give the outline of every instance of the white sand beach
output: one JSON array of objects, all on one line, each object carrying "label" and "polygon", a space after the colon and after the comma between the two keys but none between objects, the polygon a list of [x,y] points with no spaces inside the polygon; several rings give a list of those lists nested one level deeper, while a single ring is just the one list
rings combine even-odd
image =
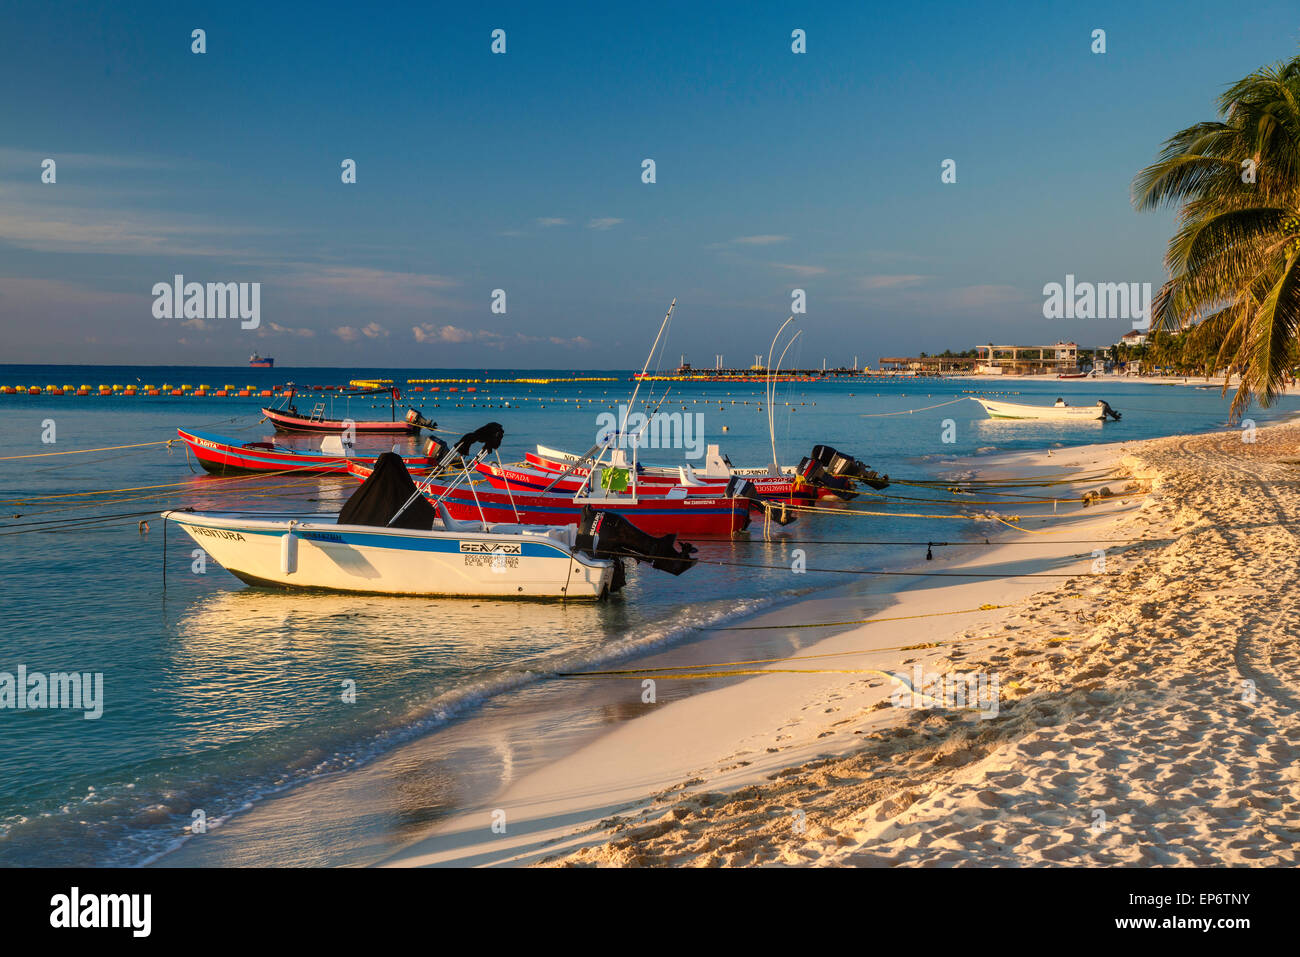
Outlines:
[{"label": "white sand beach", "polygon": [[[882,617],[930,615],[987,604],[1011,606],[985,612],[861,625],[820,642],[794,660],[765,665],[776,673],[792,667],[983,672],[998,675],[1002,699],[995,719],[968,710],[889,707],[890,684],[878,676],[774,673],[660,706],[511,785],[488,806],[466,811],[388,859],[388,864],[747,865],[1296,864],[1299,834],[1300,660],[1294,626],[1298,544],[1289,527],[1300,506],[1294,482],[1300,425],[1261,429],[1252,445],[1235,432],[1004,458],[998,468],[1024,475],[1026,468],[1087,469],[1120,462],[1150,492],[1116,496],[1049,527],[1062,539],[1147,540],[1106,547],[1106,578],[1092,575],[1090,546],[1011,545],[941,561],[944,569],[994,568],[1006,573],[1047,566],[1077,573],[1077,578],[975,580],[907,588]],[[854,609],[828,599],[774,612],[754,624],[852,618]],[[493,810],[505,812],[505,834],[491,830]]]}]

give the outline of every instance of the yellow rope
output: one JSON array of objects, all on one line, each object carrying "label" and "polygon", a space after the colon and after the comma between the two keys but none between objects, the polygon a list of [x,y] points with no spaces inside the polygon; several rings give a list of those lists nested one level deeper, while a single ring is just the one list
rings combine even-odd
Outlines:
[{"label": "yellow rope", "polygon": [[874,511],[869,510],[842,508],[831,508],[772,501],[768,500],[763,503],[767,509],[780,509],[838,514],[893,517],[907,517],[941,519],[962,519],[974,521],[986,520],[986,515],[938,514]]},{"label": "yellow rope", "polygon": [[0,457],[0,461],[74,454],[92,453],[112,450],[138,448],[157,445],[169,444],[176,440],[164,440],[160,441],[91,449],[85,449],[20,455]]},{"label": "yellow rope", "polygon": [[[572,673],[557,673],[557,677],[613,677],[634,678],[653,673],[658,678],[679,680],[749,674],[816,673],[834,674],[873,673],[892,678],[897,675],[872,669],[858,670],[844,670],[752,669],[729,671],[695,672],[673,675],[661,674],[668,671],[684,672],[693,668],[717,669],[740,665],[751,665],[787,661],[804,661],[863,654],[872,654],[890,651],[922,650],[969,641],[996,642],[1001,636],[966,636],[965,637],[926,643],[890,646],[811,655],[800,655],[777,658],[744,660],[729,662]],[[983,605],[965,612],[1014,607],[1015,603],[1005,605]],[[917,618],[963,613],[949,612],[904,617]],[[1062,639],[1057,635],[1038,643],[1059,643]],[[1078,593],[1064,596],[1066,600],[1077,599],[1082,596]],[[904,619],[874,619],[869,621],[884,621]]]},{"label": "yellow rope", "polygon": [[[721,677],[750,675],[793,674],[873,674],[893,679],[896,675],[877,669],[747,669],[741,670],[665,675],[656,675],[654,680],[690,680]],[[598,677],[609,677],[636,680],[641,679],[641,674],[626,674],[591,672],[581,673],[559,673],[557,677],[575,678]]]},{"label": "yellow rope", "polygon": [[[180,482],[147,486],[42,495],[0,502],[0,505],[25,504],[47,500],[110,494],[192,486],[193,479]],[[289,475],[312,467],[303,466],[289,469],[246,475],[223,477],[212,477],[205,479],[203,490],[210,490],[210,486],[222,483],[256,481],[276,476]]]},{"label": "yellow rope", "polygon": [[914,615],[831,622],[759,626],[725,626],[708,630],[780,630],[798,628],[813,628],[870,623],[901,621],[932,617],[971,613],[1010,607],[1010,605],[983,604],[977,608],[937,613],[927,613]]},{"label": "yellow rope", "polygon": [[[1008,521],[993,513],[989,513],[989,517],[1015,530],[1031,534],[1045,535],[1062,534],[1070,533],[1070,530],[1056,531],[1030,529],[1018,524],[1013,523],[1021,521],[1021,516],[1011,516],[1013,521]],[[1030,516],[1038,518],[1052,518],[1056,516]],[[1071,516],[1060,516],[1060,518],[1066,518]]]}]

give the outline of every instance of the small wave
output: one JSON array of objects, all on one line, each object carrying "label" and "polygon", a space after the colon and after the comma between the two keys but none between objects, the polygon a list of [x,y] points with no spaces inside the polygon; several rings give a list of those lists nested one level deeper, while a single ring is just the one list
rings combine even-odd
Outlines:
[{"label": "small wave", "polygon": [[690,609],[663,621],[639,626],[634,635],[575,652],[543,653],[503,671],[463,683],[397,718],[394,724],[371,733],[365,740],[312,756],[294,768],[281,767],[234,786],[212,773],[183,787],[135,782],[89,789],[82,795],[38,816],[17,815],[0,823],[0,864],[23,866],[147,866],[180,849],[194,836],[189,830],[194,809],[204,808],[206,830],[212,831],[269,798],[322,776],[361,766],[412,740],[434,732],[470,712],[488,700],[546,680],[555,673],[610,665],[665,648],[704,628],[743,618],[791,596],[768,596],[736,600],[724,608]]}]

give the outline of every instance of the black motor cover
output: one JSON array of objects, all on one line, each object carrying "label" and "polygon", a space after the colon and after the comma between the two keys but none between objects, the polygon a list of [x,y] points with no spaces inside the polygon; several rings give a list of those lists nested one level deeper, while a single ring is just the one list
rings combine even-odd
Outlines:
[{"label": "black motor cover", "polygon": [[467,455],[471,446],[476,443],[482,443],[484,452],[492,452],[499,448],[504,436],[504,428],[499,423],[491,422],[470,433],[465,434],[454,444],[453,448],[456,453],[463,457]]},{"label": "black motor cover", "polygon": [[750,500],[750,510],[769,516],[780,525],[784,526],[796,522],[796,515],[788,509],[785,503],[775,502],[762,498],[757,492],[752,482],[740,476],[733,476],[727,484],[726,495],[730,498],[742,498]]},{"label": "black motor cover", "polygon": [[[348,499],[339,512],[338,523],[343,524],[384,527],[417,490],[401,456],[392,452],[385,452],[378,457],[372,473]],[[434,508],[424,496],[418,496],[391,527],[424,531],[432,529],[436,515]]]},{"label": "black motor cover", "polygon": [[855,490],[851,479],[845,476],[831,475],[820,462],[809,457],[805,457],[800,461],[797,471],[804,481],[818,489],[832,492],[839,500],[847,502],[857,497],[859,493]]},{"label": "black motor cover", "polygon": [[812,450],[810,457],[820,463],[830,475],[856,479],[879,491],[889,485],[887,474],[882,476],[857,459],[839,452],[831,446],[817,445]]},{"label": "black motor cover", "polygon": [[630,557],[640,562],[647,562],[656,569],[678,576],[694,565],[697,560],[692,557],[696,549],[689,543],[677,543],[675,534],[652,536],[642,531],[618,513],[596,509],[586,505],[577,527],[577,548],[599,559]]}]

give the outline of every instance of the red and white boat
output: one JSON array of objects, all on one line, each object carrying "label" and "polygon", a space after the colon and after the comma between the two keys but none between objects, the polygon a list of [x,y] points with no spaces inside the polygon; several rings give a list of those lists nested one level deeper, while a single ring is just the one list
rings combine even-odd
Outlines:
[{"label": "red and white boat", "polygon": [[[692,494],[680,485],[650,495],[636,480],[634,471],[611,468],[597,455],[590,473],[577,489],[554,489],[547,491],[506,482],[501,490],[463,480],[471,474],[486,474],[476,471],[488,453],[495,453],[504,430],[495,422],[461,438],[443,458],[443,463],[478,442],[484,442],[484,450],[467,463],[462,474],[456,477],[438,471],[422,480],[419,487],[425,498],[444,507],[455,520],[554,525],[580,524],[586,508],[616,512],[648,535],[676,534],[697,537],[725,538],[747,529],[754,512],[762,514],[767,508],[747,481],[736,478],[715,494]],[[368,478],[374,468],[351,461],[347,471],[361,479]],[[605,486],[598,481],[607,467],[620,479]],[[779,516],[782,521],[793,520],[784,514]]]},{"label": "red and white boat", "polygon": [[[882,476],[828,446],[819,445],[796,466],[783,466],[777,475],[765,468],[734,468],[716,444],[707,446],[704,469],[697,470],[689,466],[642,466],[637,479],[648,487],[659,485],[683,485],[689,487],[726,485],[731,479],[739,477],[749,481],[759,496],[766,499],[791,502],[823,500],[846,502],[859,496],[854,481],[860,481],[878,490],[888,486],[888,476]],[[580,464],[580,456],[538,444],[535,453],[525,453],[525,464],[542,471],[586,476],[590,470]],[[615,451],[615,463],[627,467],[626,457],[620,449]]]},{"label": "red and white boat", "polygon": [[[530,453],[523,464],[493,465],[481,462],[476,469],[494,489],[518,491],[554,491],[558,493],[576,494],[582,487],[593,481],[591,468],[570,462],[566,463],[554,458],[542,459]],[[647,497],[664,496],[677,489],[676,495],[714,497],[725,496],[732,478],[704,477],[685,465],[674,472],[666,469],[653,470],[644,467],[637,475],[638,491]],[[818,489],[800,476],[791,474],[773,476],[764,473],[745,477],[759,498],[792,504],[814,502],[817,498]],[[621,468],[630,477],[630,468],[616,458],[610,467]],[[594,478],[595,485],[602,486],[601,475]]]},{"label": "red and white boat", "polygon": [[379,390],[367,390],[340,394],[338,398],[348,399],[352,398],[388,394],[392,403],[392,421],[356,420],[349,418],[338,419],[333,417],[334,396],[330,397],[330,413],[326,411],[327,403],[318,401],[310,413],[303,414],[292,403],[296,392],[293,383],[289,383],[290,389],[284,408],[265,407],[260,410],[279,432],[294,433],[415,434],[419,433],[421,426],[409,416],[401,421],[396,418],[396,403],[400,397],[400,391],[395,387]]},{"label": "red and white boat", "polygon": [[[196,430],[177,429],[177,434],[205,470],[214,474],[292,471],[297,474],[347,474],[349,462],[371,467],[385,450],[358,453],[339,436],[324,436],[321,450],[293,449],[263,441],[246,442]],[[411,468],[424,469],[435,463],[429,457],[410,457],[406,461]]]}]

